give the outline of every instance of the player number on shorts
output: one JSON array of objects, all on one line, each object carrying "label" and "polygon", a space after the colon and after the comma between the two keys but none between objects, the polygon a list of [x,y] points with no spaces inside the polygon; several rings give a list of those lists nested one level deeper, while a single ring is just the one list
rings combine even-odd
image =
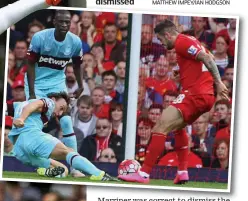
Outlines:
[{"label": "player number on shorts", "polygon": [[173,104],[177,104],[182,103],[183,99],[185,98],[185,94],[180,94],[173,102]]}]

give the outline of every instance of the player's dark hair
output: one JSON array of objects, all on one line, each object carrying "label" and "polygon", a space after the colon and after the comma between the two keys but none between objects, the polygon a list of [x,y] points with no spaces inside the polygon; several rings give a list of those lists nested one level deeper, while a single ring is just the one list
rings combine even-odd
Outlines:
[{"label": "player's dark hair", "polygon": [[87,95],[82,95],[77,101],[77,106],[78,106],[82,103],[86,104],[88,106],[93,107],[93,102],[91,97]]},{"label": "player's dark hair", "polygon": [[164,34],[166,32],[171,32],[169,33],[177,31],[177,29],[175,25],[172,21],[166,19],[166,20],[163,21],[156,25],[155,29],[154,30],[155,33],[158,34]]},{"label": "player's dark hair", "polygon": [[71,12],[67,10],[56,10],[55,14],[55,18],[59,15],[64,15],[69,14],[71,17]]},{"label": "player's dark hair", "polygon": [[55,100],[58,100],[62,98],[62,100],[63,98],[66,102],[68,106],[70,102],[70,97],[68,96],[66,92],[60,92],[58,93],[50,93],[47,95],[49,99],[50,98],[55,98]]},{"label": "player's dark hair", "polygon": [[115,79],[115,83],[117,81],[117,77],[116,73],[112,70],[108,70],[110,71],[106,71],[102,73],[102,82],[104,79],[104,77],[109,76],[113,76]]}]

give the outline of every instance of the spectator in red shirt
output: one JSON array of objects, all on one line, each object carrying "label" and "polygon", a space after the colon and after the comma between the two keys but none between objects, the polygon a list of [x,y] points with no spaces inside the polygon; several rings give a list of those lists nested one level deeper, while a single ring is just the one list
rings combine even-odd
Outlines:
[{"label": "spectator in red shirt", "polygon": [[191,19],[192,25],[192,29],[191,29],[187,31],[183,32],[184,34],[193,36],[201,42],[203,46],[209,49],[213,46],[212,45],[215,36],[211,31],[205,30],[206,24],[207,19],[203,17],[192,17]]},{"label": "spectator in red shirt", "polygon": [[100,45],[102,44],[97,43],[92,46],[91,52],[95,57],[96,65],[94,71],[97,75],[101,75],[104,72],[109,70],[113,70],[115,66],[115,62],[113,61],[106,61],[104,58],[104,50],[102,46]]},{"label": "spectator in red shirt", "polygon": [[9,68],[9,77],[11,81],[15,81],[15,80],[19,79],[19,76],[23,76],[27,70],[27,66],[24,63],[25,57],[26,59],[27,47],[27,42],[24,40],[20,40],[16,41],[15,47],[13,51],[15,59],[15,66],[14,64],[10,70]]},{"label": "spectator in red shirt", "polygon": [[141,55],[140,53],[141,62],[147,64],[151,63],[156,62],[158,58],[162,55],[165,55],[166,51],[166,49],[160,44],[159,44],[152,42],[153,34],[153,29],[152,25],[144,24],[142,25],[141,46]]},{"label": "spectator in red shirt", "polygon": [[151,130],[153,126],[153,122],[150,119],[142,117],[142,118],[139,119],[137,125],[137,131],[136,148],[136,153],[135,157],[137,161],[138,161],[142,164],[144,162],[146,153],[146,150],[148,146],[151,135]]},{"label": "spectator in red shirt", "polygon": [[[235,46],[236,30],[236,19],[229,19],[229,23],[228,26],[230,26],[226,29],[224,29],[220,31],[216,34],[216,39],[219,35],[224,36],[228,39],[229,42],[228,53],[228,54],[230,57],[234,57],[235,53]],[[216,48],[214,44],[213,47],[214,50]]]},{"label": "spectator in red shirt", "polygon": [[91,98],[92,96],[93,106],[93,113],[94,113],[96,117],[101,118],[109,118],[109,104],[106,104],[104,100],[105,99],[105,95],[106,93],[104,88],[100,86],[98,86],[92,91]]},{"label": "spectator in red shirt", "polygon": [[115,102],[111,102],[110,105],[109,113],[111,124],[112,122],[112,133],[114,134],[118,134],[116,135],[122,136],[122,131],[123,125],[122,120],[123,122],[123,105]]},{"label": "spectator in red shirt", "polygon": [[145,82],[145,83],[149,97],[154,103],[163,105],[163,97],[164,93],[168,90],[175,91],[177,91],[177,87],[174,81],[169,78],[168,75],[168,63],[165,57],[160,57],[157,61],[155,65],[155,76],[153,77],[148,77]]},{"label": "spectator in red shirt", "polygon": [[96,23],[96,17],[94,12],[90,11],[83,11],[80,16],[79,27],[79,36],[81,39],[81,40],[85,42],[86,42],[91,48],[94,43],[99,42],[103,39],[103,35],[101,30],[97,29],[95,25]]},{"label": "spectator in red shirt", "polygon": [[230,121],[230,116],[229,112],[231,108],[231,105],[229,101],[228,100],[224,100],[220,99],[222,100],[217,101],[214,106],[215,110],[214,112],[218,114],[218,122],[216,126],[217,130],[219,130],[219,129],[227,127]]},{"label": "spectator in red shirt", "polygon": [[152,105],[151,105],[148,111],[148,117],[151,121],[153,124],[154,126],[160,117],[161,117],[163,109],[162,105],[158,104],[154,104]]},{"label": "spectator in red shirt", "polygon": [[[193,144],[192,140],[192,136],[188,135],[189,141],[189,148],[188,163],[188,167],[191,168],[202,168],[203,166],[202,159],[197,155],[190,150],[192,148]],[[163,157],[161,159],[158,163],[158,165],[165,166],[173,166],[177,167],[178,165],[178,157],[176,152],[174,151],[168,153]]]},{"label": "spectator in red shirt", "polygon": [[211,167],[212,168],[228,169],[229,161],[229,146],[230,148],[229,140],[225,139],[219,139],[215,141],[213,152],[214,159],[212,160]]},{"label": "spectator in red shirt", "polygon": [[218,139],[225,139],[230,140],[230,134],[231,120],[232,112],[230,107],[229,110],[228,115],[226,120],[228,124],[228,126],[225,126],[227,127],[221,129],[217,131],[215,138],[215,140]]},{"label": "spectator in red shirt", "polygon": [[215,44],[216,42],[216,51],[215,49],[213,56],[214,54],[214,59],[216,64],[219,68],[220,74],[223,75],[224,71],[224,69],[228,66],[229,62],[229,58],[227,52],[229,46],[229,42],[227,37],[223,35],[224,36],[219,35],[216,39]]},{"label": "spectator in red shirt", "polygon": [[163,106],[165,110],[174,100],[175,100],[178,95],[178,93],[174,91],[170,90],[167,90],[164,95],[163,100]]},{"label": "spectator in red shirt", "polygon": [[104,51],[104,62],[111,62],[115,64],[120,61],[122,61],[124,60],[123,55],[123,51],[124,53],[125,46],[120,43],[117,39],[118,28],[117,27],[114,23],[107,23],[104,28],[104,38],[102,42],[100,43],[99,43],[102,47]]},{"label": "spectator in red shirt", "polygon": [[24,81],[23,77],[20,79],[15,81],[12,86],[12,95],[13,99],[8,101],[7,100],[7,104],[10,104],[14,102],[21,102],[26,100],[24,89]]},{"label": "spectator in red shirt", "polygon": [[123,103],[124,94],[119,94],[115,89],[116,84],[117,80],[117,77],[115,72],[113,71],[105,71],[102,75],[102,84],[105,89],[106,89],[105,102],[106,103],[110,103],[108,102],[114,101],[118,103]]},{"label": "spectator in red shirt", "polygon": [[118,13],[117,18],[117,25],[121,33],[122,37],[122,42],[125,43],[127,42],[128,34],[128,13]]}]

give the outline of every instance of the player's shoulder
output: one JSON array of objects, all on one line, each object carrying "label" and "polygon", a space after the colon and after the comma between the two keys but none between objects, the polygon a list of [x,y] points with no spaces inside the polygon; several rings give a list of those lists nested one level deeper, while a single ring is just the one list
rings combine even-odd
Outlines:
[{"label": "player's shoulder", "polygon": [[33,37],[40,38],[40,39],[44,39],[49,36],[53,36],[51,35],[54,34],[54,29],[45,29],[43,30],[42,30],[38,32],[35,33]]}]

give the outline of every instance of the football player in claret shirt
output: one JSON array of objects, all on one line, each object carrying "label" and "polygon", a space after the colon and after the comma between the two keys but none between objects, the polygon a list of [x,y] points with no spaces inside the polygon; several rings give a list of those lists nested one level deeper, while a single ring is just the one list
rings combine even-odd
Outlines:
[{"label": "football player in claret shirt", "polygon": [[120,175],[119,178],[123,180],[132,182],[149,183],[149,176],[153,167],[156,163],[158,158],[164,150],[164,146],[167,134],[172,131],[175,131],[175,149],[178,156],[178,171],[173,183],[178,184],[183,184],[189,180],[187,168],[188,160],[188,138],[184,128],[187,124],[191,124],[201,115],[211,109],[215,101],[214,90],[213,85],[216,84],[217,96],[224,99],[228,99],[228,90],[222,82],[216,65],[211,55],[207,53],[207,52],[198,40],[193,37],[184,35],[179,33],[175,25],[170,20],[165,20],[157,25],[155,29],[158,38],[167,49],[171,49],[175,48],[179,67],[180,79],[182,90],[179,95],[168,108],[164,110],[160,119],[153,128],[151,140],[147,151],[145,160],[139,172],[126,175]]}]

